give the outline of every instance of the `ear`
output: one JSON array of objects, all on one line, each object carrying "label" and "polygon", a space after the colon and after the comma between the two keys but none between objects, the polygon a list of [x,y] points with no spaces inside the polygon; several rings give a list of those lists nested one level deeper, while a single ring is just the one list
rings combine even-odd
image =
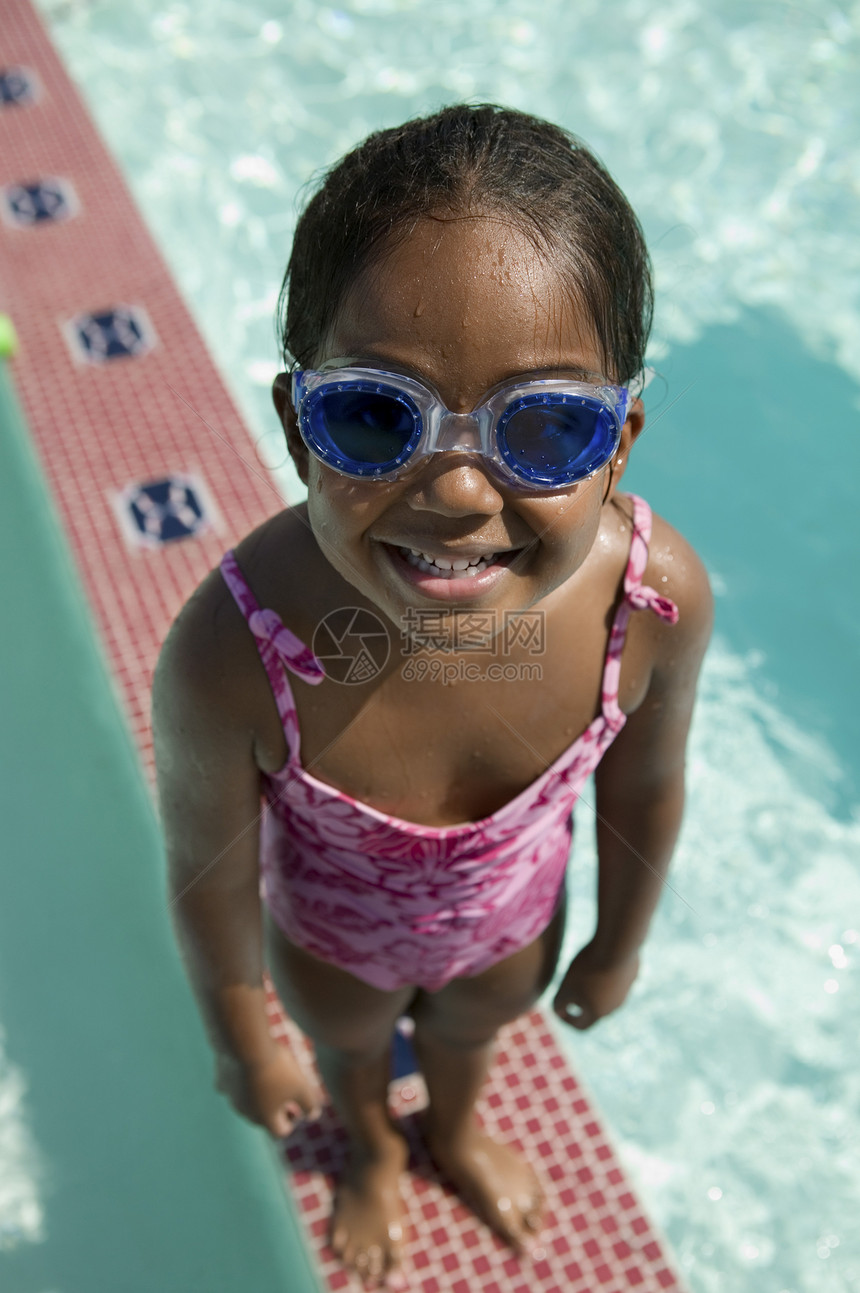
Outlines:
[{"label": "ear", "polygon": [[619,446],[609,466],[610,482],[604,497],[604,502],[610,501],[618,488],[624,473],[632,446],[645,427],[645,409],[641,399],[637,398],[632,403],[622,430]]},{"label": "ear", "polygon": [[290,374],[280,373],[275,378],[272,390],[273,401],[285,433],[288,449],[302,483],[307,486],[309,474],[309,456],[307,448],[299,432],[291,397],[291,383]]}]

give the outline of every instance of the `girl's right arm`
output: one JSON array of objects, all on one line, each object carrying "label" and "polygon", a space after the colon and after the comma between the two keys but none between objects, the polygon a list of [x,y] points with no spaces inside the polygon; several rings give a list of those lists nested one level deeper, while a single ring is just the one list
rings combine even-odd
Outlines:
[{"label": "girl's right arm", "polygon": [[287,1135],[300,1112],[313,1113],[319,1106],[319,1093],[286,1048],[272,1039],[266,1018],[258,850],[260,811],[260,774],[255,759],[253,722],[249,720],[248,666],[260,666],[243,651],[231,660],[230,647],[247,641],[236,636],[218,590],[209,580],[184,609],[165,642],[156,671],[153,690],[153,723],[159,799],[166,845],[171,913],[180,950],[216,1059],[216,1084],[241,1114],[278,1136]]}]

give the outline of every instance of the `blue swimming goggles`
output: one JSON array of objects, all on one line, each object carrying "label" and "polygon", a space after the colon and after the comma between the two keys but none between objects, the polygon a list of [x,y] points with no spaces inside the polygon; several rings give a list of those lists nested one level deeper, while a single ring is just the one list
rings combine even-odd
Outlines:
[{"label": "blue swimming goggles", "polygon": [[562,489],[587,478],[604,466],[616,452],[631,399],[629,388],[560,378],[514,380],[496,387],[487,400],[467,415],[451,413],[435,392],[414,378],[361,365],[358,361],[340,360],[319,370],[303,370],[292,373],[292,399],[303,440],[314,455],[329,467],[352,478],[392,480],[412,469],[421,458],[442,451],[481,454],[507,482],[540,490]]}]

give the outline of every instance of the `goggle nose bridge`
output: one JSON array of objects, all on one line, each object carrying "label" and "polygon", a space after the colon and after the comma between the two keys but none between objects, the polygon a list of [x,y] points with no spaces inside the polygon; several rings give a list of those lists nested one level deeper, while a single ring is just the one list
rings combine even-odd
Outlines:
[{"label": "goggle nose bridge", "polygon": [[486,428],[484,424],[486,419],[481,417],[479,412],[459,414],[445,410],[439,417],[428,438],[426,453],[452,451],[474,453],[484,453],[488,449],[485,444]]}]

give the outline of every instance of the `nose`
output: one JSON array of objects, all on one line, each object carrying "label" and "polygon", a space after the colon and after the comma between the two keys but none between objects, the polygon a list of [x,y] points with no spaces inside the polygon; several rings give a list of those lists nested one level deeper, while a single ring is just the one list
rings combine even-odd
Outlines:
[{"label": "nose", "polygon": [[458,517],[478,514],[488,516],[495,515],[503,510],[506,502],[488,471],[486,462],[480,454],[454,449],[432,454],[426,461],[408,494],[408,503],[415,511],[426,511],[451,517]]}]

